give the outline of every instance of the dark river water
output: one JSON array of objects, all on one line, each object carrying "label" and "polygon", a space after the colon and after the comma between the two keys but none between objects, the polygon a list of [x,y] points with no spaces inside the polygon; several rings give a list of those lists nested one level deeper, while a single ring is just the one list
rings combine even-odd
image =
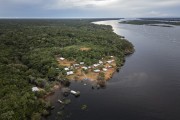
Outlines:
[{"label": "dark river water", "polygon": [[[108,81],[107,85],[105,89],[92,89],[90,84],[84,85],[84,83],[76,82],[72,82],[70,88],[74,90],[78,90],[81,91],[81,96],[77,98],[73,96],[69,96],[72,102],[64,109],[70,117],[64,119],[71,120],[180,120],[180,27],[176,26],[172,27],[163,27],[153,26],[137,25],[119,24],[117,20],[108,21],[96,22],[96,24],[104,24],[113,26],[114,32],[118,34],[123,36],[131,42],[132,42],[135,47],[135,53],[130,56],[126,57],[126,61],[124,66],[121,69],[119,73],[115,73],[112,79]],[[60,105],[57,101],[60,91],[57,91],[50,99],[55,102],[53,104],[56,106],[51,115],[46,119],[51,119],[53,120],[58,118],[57,112],[60,111]],[[85,104],[88,106],[86,111],[81,110],[81,105]]]}]

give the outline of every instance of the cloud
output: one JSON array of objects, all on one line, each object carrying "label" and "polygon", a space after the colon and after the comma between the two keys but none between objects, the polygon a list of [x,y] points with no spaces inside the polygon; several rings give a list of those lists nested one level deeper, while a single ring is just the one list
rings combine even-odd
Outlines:
[{"label": "cloud", "polygon": [[159,17],[157,16],[165,17],[169,15],[167,14],[155,11],[149,11],[151,12],[147,13],[147,16],[154,16]]},{"label": "cloud", "polygon": [[94,7],[98,7],[96,8],[100,7],[104,7],[107,6],[116,1],[118,0],[51,0],[54,1],[50,3],[52,4],[47,4],[45,7],[49,9],[64,9],[75,8],[82,9],[82,8],[84,9]]},{"label": "cloud", "polygon": [[34,4],[39,4],[43,2],[43,0],[0,0],[0,4],[1,3],[0,5],[7,5],[7,6],[10,5],[18,5],[31,4],[31,5]]},{"label": "cloud", "polygon": [[[56,17],[63,17],[66,12],[69,16],[69,17],[73,14],[78,15],[76,16],[80,17],[82,13],[82,17],[85,15],[91,17],[132,17],[155,16],[159,17],[164,16],[180,16],[180,14],[176,11],[180,11],[180,0],[130,0],[132,1],[124,0],[0,0],[0,17],[5,16],[11,16],[12,14],[16,14],[19,16],[25,16],[25,11],[28,18],[34,14],[34,16],[38,16],[44,15],[48,16],[53,14],[55,18]],[[71,11],[72,13],[68,12]],[[84,14],[87,13],[88,15]],[[30,12],[31,14],[28,13]]]}]

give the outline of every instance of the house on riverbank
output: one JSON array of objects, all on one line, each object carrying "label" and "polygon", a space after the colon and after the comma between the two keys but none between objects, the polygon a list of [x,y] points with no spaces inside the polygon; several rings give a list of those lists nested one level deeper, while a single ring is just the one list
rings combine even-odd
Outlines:
[{"label": "house on riverbank", "polygon": [[96,73],[98,73],[102,70],[97,69],[93,71]]},{"label": "house on riverbank", "polygon": [[41,90],[37,87],[32,87],[32,91],[34,92],[39,91]]},{"label": "house on riverbank", "polygon": [[68,73],[67,71],[67,75],[73,75],[75,73],[73,71],[69,71]]},{"label": "house on riverbank", "polygon": [[62,57],[58,58],[63,61],[64,60],[66,59]]}]

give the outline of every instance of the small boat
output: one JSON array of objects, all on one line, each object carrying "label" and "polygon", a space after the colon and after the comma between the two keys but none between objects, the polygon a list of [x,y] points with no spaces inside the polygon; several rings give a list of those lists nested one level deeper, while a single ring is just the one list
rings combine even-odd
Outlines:
[{"label": "small boat", "polygon": [[64,102],[60,100],[58,100],[59,103],[64,104]]},{"label": "small boat", "polygon": [[72,90],[69,92],[77,97],[80,96],[80,91],[77,91]]}]

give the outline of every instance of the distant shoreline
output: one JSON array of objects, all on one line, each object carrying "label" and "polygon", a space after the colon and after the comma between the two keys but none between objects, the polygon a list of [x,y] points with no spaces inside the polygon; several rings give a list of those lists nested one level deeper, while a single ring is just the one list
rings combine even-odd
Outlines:
[{"label": "distant shoreline", "polygon": [[178,18],[178,21],[173,20],[169,20],[163,19],[165,20],[161,19],[150,19],[146,18],[146,19],[130,20],[118,22],[122,24],[126,24],[141,25],[146,25],[153,26],[168,27],[173,27],[173,25],[175,25],[179,26],[180,25],[180,21]]}]

